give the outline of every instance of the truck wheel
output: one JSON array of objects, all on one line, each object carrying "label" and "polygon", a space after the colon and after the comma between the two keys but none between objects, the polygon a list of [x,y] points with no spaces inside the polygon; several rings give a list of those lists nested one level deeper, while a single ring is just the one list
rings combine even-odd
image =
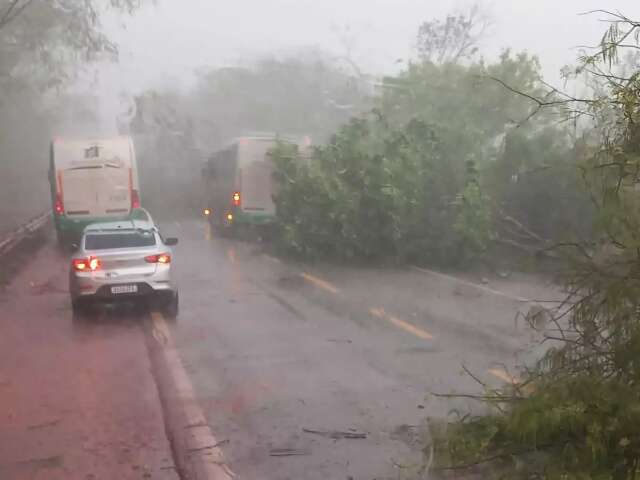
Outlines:
[{"label": "truck wheel", "polygon": [[68,248],[70,243],[68,235],[57,230],[56,234],[57,244],[59,248],[59,249],[64,251],[69,249]]}]

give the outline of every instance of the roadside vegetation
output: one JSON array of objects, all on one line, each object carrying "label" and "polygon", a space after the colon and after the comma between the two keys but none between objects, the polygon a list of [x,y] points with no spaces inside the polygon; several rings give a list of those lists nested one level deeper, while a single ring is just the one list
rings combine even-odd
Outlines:
[{"label": "roadside vegetation", "polygon": [[[75,0],[42,1],[26,0],[0,0],[0,176],[3,180],[0,196],[0,224],[8,229],[26,220],[29,216],[41,213],[43,204],[47,204],[48,192],[46,181],[46,161],[49,139],[60,131],[62,124],[71,117],[80,125],[95,122],[95,99],[71,92],[70,88],[82,69],[92,62],[117,59],[118,50],[102,29],[101,19],[108,10],[129,14],[134,12],[143,0],[89,0],[80,2]],[[26,190],[30,195],[19,195]],[[22,198],[16,205],[15,198]]]},{"label": "roadside vegetation", "polygon": [[535,255],[553,241],[573,241],[590,233],[594,215],[576,163],[582,143],[577,125],[560,121],[559,112],[543,108],[532,98],[552,102],[560,95],[547,89],[537,57],[505,50],[495,62],[482,59],[475,43],[484,28],[475,9],[468,14],[427,22],[421,27],[417,38],[418,54],[397,76],[384,78],[372,100],[374,109],[341,127],[326,145],[315,147],[308,162],[287,148],[274,152],[280,189],[277,199],[280,222],[280,248],[304,257],[379,261],[383,259],[451,266],[465,265],[474,260],[490,258],[496,250]]},{"label": "roadside vegetation", "polygon": [[490,414],[483,416],[467,416],[440,429],[435,446],[440,469],[462,472],[480,469],[496,478],[591,479],[635,479],[640,473],[639,401],[640,397],[638,361],[640,357],[639,287],[640,243],[637,186],[640,178],[638,121],[640,110],[638,55],[640,23],[619,14],[606,14],[611,24],[597,52],[584,57],[577,73],[586,74],[594,93],[586,98],[559,97],[550,107],[561,108],[563,114],[584,119],[583,151],[578,164],[591,199],[594,213],[594,235],[589,239],[557,247],[571,263],[565,279],[569,295],[556,320],[556,328],[547,337],[556,345],[508,391],[486,389],[486,394],[478,397],[489,409]]},{"label": "roadside vegetation", "polygon": [[476,399],[484,407],[472,412],[455,412],[449,421],[431,421],[433,442],[425,451],[438,474],[465,477],[471,473],[485,478],[567,480],[630,480],[640,477],[640,373],[638,361],[640,354],[640,224],[638,188],[640,181],[640,60],[640,23],[617,13],[599,12],[611,24],[597,49],[581,58],[579,67],[567,74],[585,84],[584,94],[577,98],[550,87],[541,78],[536,58],[506,51],[495,64],[473,58],[475,50],[467,47],[468,54],[437,53],[439,46],[451,45],[446,36],[458,31],[459,45],[472,38],[470,17],[454,17],[422,27],[420,41],[428,42],[423,55],[397,77],[386,79],[375,110],[339,129],[327,146],[317,147],[307,161],[293,148],[282,146],[273,152],[281,189],[277,199],[280,214],[281,246],[306,257],[379,259],[393,254],[403,260],[452,265],[488,254],[492,245],[508,245],[526,253],[550,255],[562,266],[567,299],[554,313],[543,341],[549,346],[542,359],[515,375],[513,384],[497,390],[478,381],[485,393],[464,395]]}]

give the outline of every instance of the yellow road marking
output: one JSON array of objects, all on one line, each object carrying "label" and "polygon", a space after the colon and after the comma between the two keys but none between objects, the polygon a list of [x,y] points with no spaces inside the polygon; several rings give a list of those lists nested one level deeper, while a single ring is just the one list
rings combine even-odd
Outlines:
[{"label": "yellow road marking", "polygon": [[427,340],[432,340],[433,336],[429,332],[399,318],[392,315],[387,314],[384,309],[380,308],[370,308],[369,311],[372,315],[379,319],[383,319],[404,330],[420,338]]},{"label": "yellow road marking", "polygon": [[334,294],[340,294],[339,289],[327,281],[312,275],[305,272],[300,274],[300,276],[317,287],[324,290]]},{"label": "yellow road marking", "polygon": [[517,385],[521,382],[519,378],[513,376],[504,370],[495,368],[493,368],[488,370],[489,373],[502,380],[513,385]]},{"label": "yellow road marking", "polygon": [[518,388],[518,390],[528,395],[533,394],[536,389],[535,384],[531,383],[526,384],[521,386],[522,380],[516,376],[514,376],[505,371],[501,369],[493,368],[495,369],[489,369],[488,372],[498,378]]}]

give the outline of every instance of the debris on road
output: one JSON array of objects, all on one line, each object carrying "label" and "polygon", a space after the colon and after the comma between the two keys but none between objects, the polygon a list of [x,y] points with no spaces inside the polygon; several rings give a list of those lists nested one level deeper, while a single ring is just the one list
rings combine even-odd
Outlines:
[{"label": "debris on road", "polygon": [[37,424],[29,425],[26,430],[35,430],[55,426],[60,423],[61,419],[60,418],[48,421]]},{"label": "debris on road", "polygon": [[274,448],[269,451],[270,456],[278,457],[287,456],[294,456],[309,455],[311,454],[310,450],[305,449],[285,448]]},{"label": "debris on road", "polygon": [[367,434],[365,433],[358,432],[354,430],[348,431],[342,431],[334,430],[326,431],[303,428],[303,432],[322,436],[334,439],[367,439]]},{"label": "debris on road", "polygon": [[199,421],[185,426],[185,430],[186,429],[201,427],[206,427],[210,426],[205,422],[203,421]]},{"label": "debris on road", "polygon": [[33,294],[42,295],[48,293],[65,293],[66,291],[58,286],[55,279],[47,279],[49,280],[39,282],[33,281],[28,282]]},{"label": "debris on road", "polygon": [[192,448],[188,450],[190,453],[211,449],[213,449],[225,444],[229,443],[231,441],[228,439],[224,439],[212,445],[204,446],[205,447]]}]

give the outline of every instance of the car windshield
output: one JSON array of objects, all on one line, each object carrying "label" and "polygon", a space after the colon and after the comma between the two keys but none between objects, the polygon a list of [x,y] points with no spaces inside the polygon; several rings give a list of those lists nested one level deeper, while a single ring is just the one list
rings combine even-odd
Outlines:
[{"label": "car windshield", "polygon": [[0,0],[0,480],[46,479],[261,480],[640,480],[640,0]]},{"label": "car windshield", "polygon": [[85,240],[85,250],[95,250],[142,247],[147,247],[156,245],[155,235],[150,231],[145,231],[141,232],[127,232],[87,234]]}]

